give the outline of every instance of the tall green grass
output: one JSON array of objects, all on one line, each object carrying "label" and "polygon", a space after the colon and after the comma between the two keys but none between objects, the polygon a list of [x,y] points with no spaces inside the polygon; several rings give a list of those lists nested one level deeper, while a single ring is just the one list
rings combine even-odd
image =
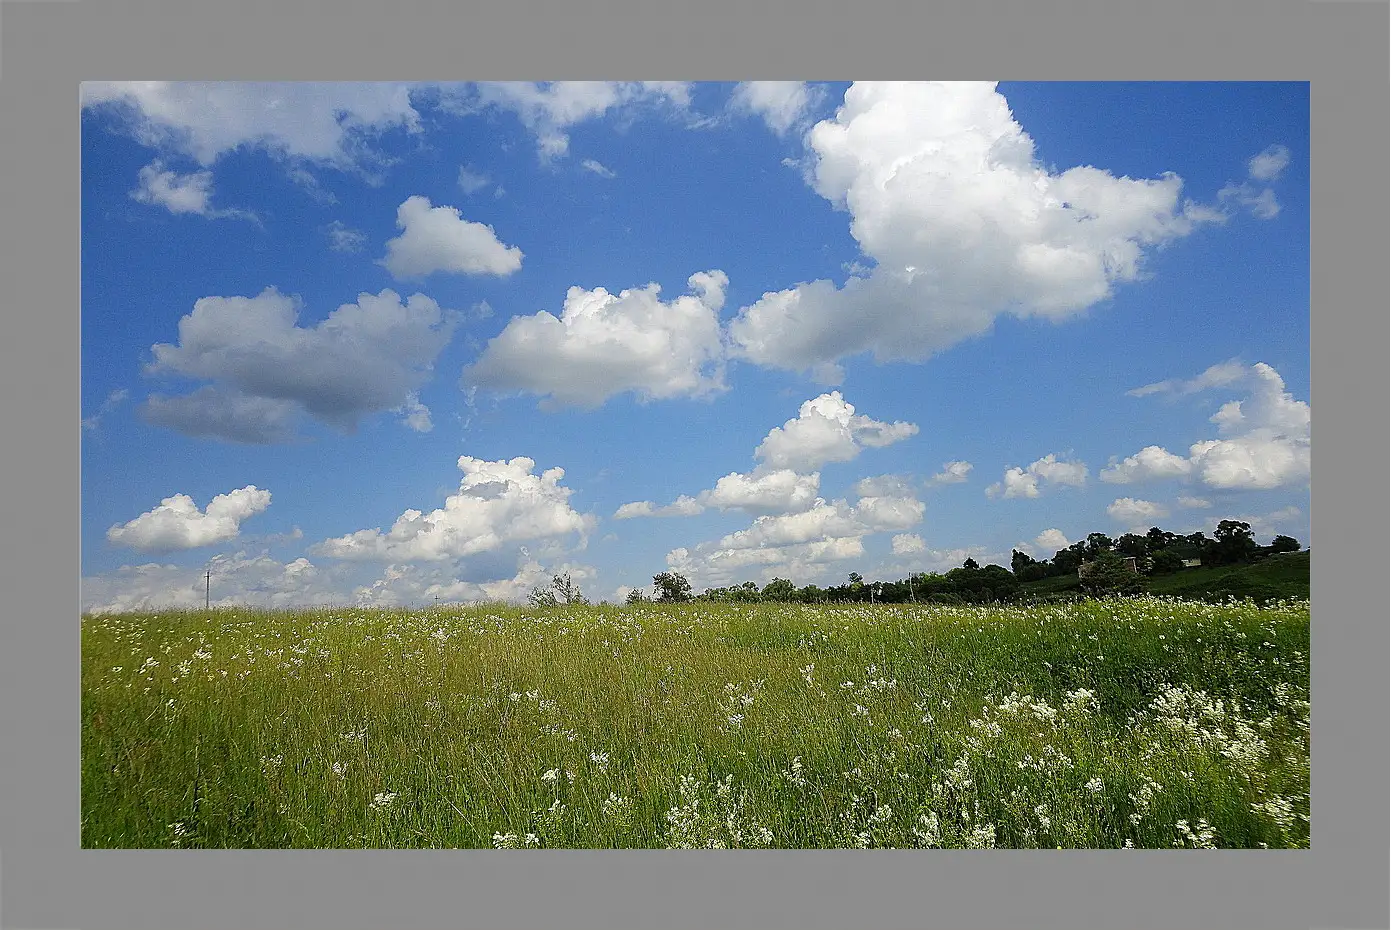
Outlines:
[{"label": "tall green grass", "polygon": [[414,611],[184,612],[83,618],[82,839],[85,847],[341,847],[990,846],[1033,847],[1308,846],[1308,603],[1205,605],[1157,597],[1022,608],[751,605],[520,608],[495,605]]}]

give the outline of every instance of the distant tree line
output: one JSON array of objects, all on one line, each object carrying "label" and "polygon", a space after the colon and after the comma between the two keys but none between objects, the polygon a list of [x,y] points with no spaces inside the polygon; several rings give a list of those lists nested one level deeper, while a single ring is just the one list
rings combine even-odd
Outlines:
[{"label": "distant tree line", "polygon": [[[1078,573],[1083,564],[1088,566],[1080,581],[1081,590],[1090,595],[1135,593],[1143,589],[1143,576],[1170,574],[1182,570],[1186,561],[1199,560],[1203,566],[1220,566],[1254,562],[1278,553],[1299,551],[1302,545],[1293,537],[1278,534],[1268,546],[1257,545],[1249,523],[1222,519],[1211,538],[1202,532],[1182,536],[1153,527],[1144,535],[1126,533],[1115,540],[1103,533],[1091,533],[1084,539],[1058,551],[1049,559],[1037,560],[1022,551],[1012,550],[1010,568],[992,564],[982,566],[968,557],[961,567],[942,573],[921,571],[901,580],[866,582],[860,573],[851,571],[845,584],[823,587],[812,584],[798,586],[786,578],[774,578],[762,587],[750,581],[693,594],[689,581],[679,572],[663,572],[653,577],[652,593],[637,588],[627,595],[627,603],[703,601],[745,603],[770,602],[813,603],[986,603],[1016,600],[1023,595],[1022,583]],[[1134,571],[1128,563],[1129,557],[1135,560]]]}]

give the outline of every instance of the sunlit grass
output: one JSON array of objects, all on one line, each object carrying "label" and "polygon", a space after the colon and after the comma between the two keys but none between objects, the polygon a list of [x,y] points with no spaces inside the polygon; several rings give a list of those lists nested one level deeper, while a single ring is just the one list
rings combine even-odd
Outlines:
[{"label": "sunlit grass", "polygon": [[518,608],[497,605],[409,612],[345,609],[298,612],[217,611],[88,617],[83,622],[83,845],[89,847],[324,847],[1007,846],[1038,847],[1308,846],[1308,603],[1203,605],[1156,597],[1024,608],[750,605]]}]

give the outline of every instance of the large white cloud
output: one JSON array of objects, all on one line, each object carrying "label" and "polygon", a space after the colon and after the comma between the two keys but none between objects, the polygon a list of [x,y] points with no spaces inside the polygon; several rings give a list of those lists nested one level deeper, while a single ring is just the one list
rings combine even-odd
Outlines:
[{"label": "large white cloud", "polygon": [[597,407],[612,396],[630,391],[645,399],[708,395],[725,389],[719,313],[729,278],[720,270],[693,274],[688,281],[694,293],[663,302],[657,283],[612,294],[603,288],[570,287],[560,318],[544,310],[532,316],[514,318],[464,373],[464,382],[501,391],[521,390],[545,396],[547,406]]},{"label": "large white cloud", "polygon": [[457,492],[446,499],[443,507],[426,514],[414,509],[406,510],[385,533],[380,528],[366,529],[323,541],[310,549],[310,554],[342,559],[394,561],[398,562],[455,560],[498,550],[507,545],[589,533],[594,520],[575,511],[568,502],[573,490],[560,484],[565,471],[557,466],[534,476],[535,461],[523,456],[494,462],[461,455],[457,464],[464,475]]},{"label": "large white cloud", "polygon": [[[205,297],[178,323],[179,343],[154,345],[151,374],[176,374],[215,383],[184,398],[152,398],[143,414],[147,420],[198,435],[215,435],[238,441],[272,441],[286,436],[289,420],[297,409],[340,430],[352,430],[363,415],[410,406],[419,424],[420,405],[414,394],[430,375],[435,360],[451,336],[454,322],[432,299],[416,293],[405,301],[389,289],[377,295],[361,294],[356,303],[342,305],[314,328],[297,326],[299,301],[270,288],[255,297]],[[199,423],[202,413],[211,419]]]},{"label": "large white cloud", "polygon": [[180,493],[163,499],[158,506],[122,525],[112,525],[105,536],[113,544],[154,552],[192,549],[227,541],[236,537],[243,521],[266,510],[272,499],[269,491],[249,485],[212,498],[205,510],[200,510],[190,496]]},{"label": "large white cloud", "polygon": [[839,286],[823,279],[768,294],[740,311],[729,330],[738,355],[764,365],[815,372],[829,381],[840,377],[835,361],[867,351],[880,360],[921,360],[965,338],[986,331],[1000,313],[1065,320],[1111,296],[1113,284],[1139,278],[1146,250],[1189,233],[1201,222],[1219,220],[1222,214],[1181,202],[1182,181],[1172,173],[1157,179],[1118,178],[1099,168],[1078,165],[1055,175],[1035,159],[1033,145],[993,83],[855,83],[835,116],[810,129],[808,180],[819,194],[851,215],[851,232],[876,268]]},{"label": "large white cloud", "polygon": [[411,104],[411,85],[395,83],[367,83],[127,82],[84,82],[80,89],[83,108],[110,108],[120,115],[127,130],[144,144],[192,158],[206,168],[221,156],[239,149],[261,148],[274,155],[332,165],[343,169],[380,165],[385,160],[369,148],[372,138],[387,130],[401,128],[414,131],[419,125],[419,114]]},{"label": "large white cloud", "polygon": [[1276,370],[1263,362],[1244,367],[1230,362],[1211,368],[1191,381],[1165,381],[1130,392],[1144,394],[1163,393],[1186,394],[1218,386],[1243,385],[1248,389],[1246,398],[1225,402],[1210,419],[1218,426],[1219,437],[1191,444],[1187,459],[1152,445],[1102,471],[1101,478],[1117,484],[1164,478],[1189,477],[1211,488],[1226,490],[1268,490],[1307,482],[1310,475],[1311,443],[1311,412],[1308,403],[1295,399]]},{"label": "large white cloud", "polygon": [[387,241],[387,254],[380,262],[396,279],[414,279],[438,272],[474,275],[508,276],[520,268],[523,254],[518,247],[503,245],[491,226],[463,219],[458,209],[447,205],[433,206],[428,198],[419,195],[410,197],[398,207],[397,223],[402,235]]},{"label": "large white cloud", "polygon": [[863,447],[883,447],[913,436],[919,431],[915,424],[899,421],[892,423],[882,422],[855,412],[855,407],[847,402],[838,390],[803,402],[797,417],[770,431],[754,453],[769,468],[807,472],[829,462],[843,462],[855,459]]},{"label": "large white cloud", "polygon": [[1006,470],[1001,481],[988,486],[985,493],[988,497],[1021,498],[1037,498],[1040,494],[1040,482],[1055,485],[1078,487],[1084,486],[1088,472],[1087,466],[1080,462],[1059,460],[1056,454],[1051,453],[1023,467],[1015,466]]}]

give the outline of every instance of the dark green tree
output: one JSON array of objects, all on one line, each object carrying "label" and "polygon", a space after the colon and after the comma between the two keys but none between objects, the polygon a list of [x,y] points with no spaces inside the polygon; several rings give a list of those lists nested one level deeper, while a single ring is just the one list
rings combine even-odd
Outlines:
[{"label": "dark green tree", "polygon": [[1162,549],[1155,552],[1150,558],[1150,567],[1149,571],[1151,575],[1159,575],[1170,574],[1180,571],[1183,567],[1183,558],[1177,553],[1168,549]]},{"label": "dark green tree", "polygon": [[962,568],[969,571],[979,570],[979,565],[973,558],[969,557],[963,562]]},{"label": "dark green tree", "polygon": [[1020,575],[1023,570],[1030,566],[1037,564],[1035,560],[1026,553],[1016,550],[1012,550],[1011,555],[1011,571],[1016,575]]},{"label": "dark green tree", "polygon": [[1105,534],[1097,532],[1088,535],[1084,543],[1083,557],[1089,561],[1094,560],[1103,552],[1108,552],[1115,549],[1115,542]]},{"label": "dark green tree", "polygon": [[1234,564],[1251,560],[1257,548],[1249,523],[1232,520],[1221,520],[1217,526],[1212,543],[1209,548],[1210,562],[1219,565]]},{"label": "dark green tree", "polygon": [[1135,557],[1139,560],[1143,560],[1149,553],[1148,537],[1127,533],[1118,538],[1115,547],[1116,551],[1124,555]]},{"label": "dark green tree", "polygon": [[775,578],[762,588],[761,596],[762,600],[767,601],[786,602],[795,600],[797,595],[797,589],[789,579]]},{"label": "dark green tree", "polygon": [[1081,578],[1080,585],[1083,590],[1094,597],[1139,593],[1143,588],[1143,583],[1140,577],[1132,571],[1126,560],[1112,552],[1104,551],[1088,563]]},{"label": "dark green tree", "polygon": [[1285,535],[1276,535],[1270,546],[1271,551],[1275,553],[1292,552],[1298,552],[1301,548],[1300,544],[1295,538]]},{"label": "dark green tree", "polygon": [[680,573],[664,572],[653,576],[653,583],[657,591],[657,602],[680,602],[690,600],[692,595],[690,582]]}]

